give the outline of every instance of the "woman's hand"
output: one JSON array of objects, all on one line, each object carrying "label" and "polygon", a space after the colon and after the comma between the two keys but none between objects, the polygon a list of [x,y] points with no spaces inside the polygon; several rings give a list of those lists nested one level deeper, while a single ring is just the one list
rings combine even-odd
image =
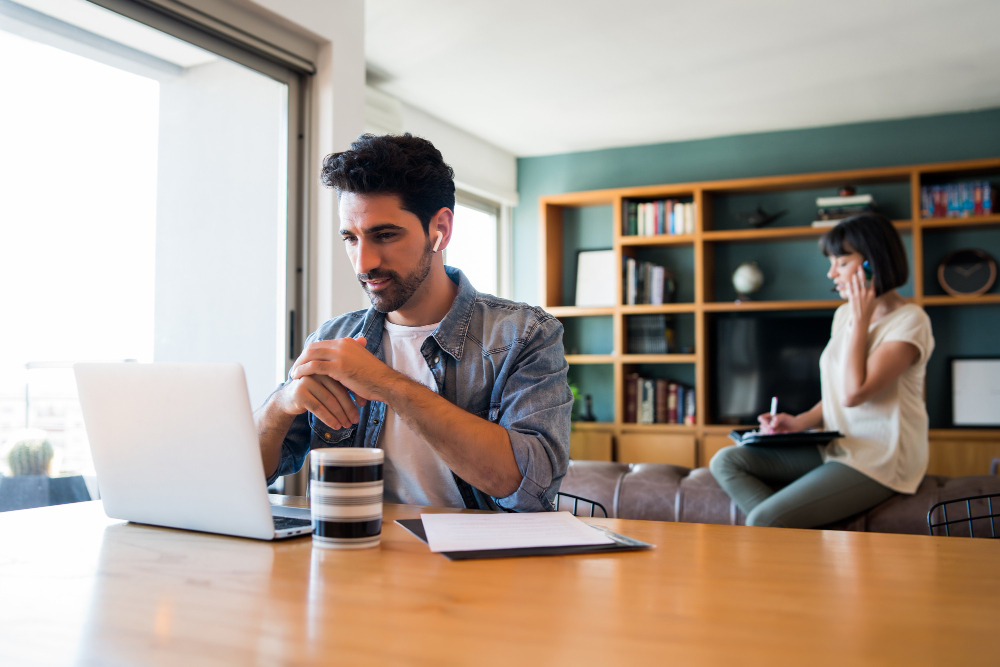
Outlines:
[{"label": "woman's hand", "polygon": [[799,417],[784,413],[780,413],[773,415],[769,412],[758,415],[758,420],[760,424],[760,432],[764,434],[796,432],[806,430]]},{"label": "woman's hand", "polygon": [[847,294],[854,322],[863,324],[865,331],[870,322],[875,306],[876,295],[874,286],[866,282],[866,278],[860,266],[856,273],[852,275],[847,285]]}]

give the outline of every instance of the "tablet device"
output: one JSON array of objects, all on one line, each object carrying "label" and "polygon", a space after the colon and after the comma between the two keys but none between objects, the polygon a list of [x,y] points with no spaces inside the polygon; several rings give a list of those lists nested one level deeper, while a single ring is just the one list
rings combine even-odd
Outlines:
[{"label": "tablet device", "polygon": [[770,446],[795,446],[807,444],[824,445],[834,439],[844,437],[839,431],[820,431],[816,430],[771,434],[764,434],[757,431],[742,431],[732,430],[728,436],[739,445]]}]

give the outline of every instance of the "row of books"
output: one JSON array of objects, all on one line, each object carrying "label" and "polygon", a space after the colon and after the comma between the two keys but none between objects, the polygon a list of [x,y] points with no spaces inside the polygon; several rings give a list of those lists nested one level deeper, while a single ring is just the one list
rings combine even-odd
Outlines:
[{"label": "row of books", "polygon": [[921,218],[945,218],[987,215],[992,214],[996,192],[992,185],[984,180],[964,183],[921,187]]},{"label": "row of books", "polygon": [[693,203],[669,199],[646,202],[627,201],[625,205],[622,228],[622,234],[628,236],[640,236],[693,234],[695,226],[695,212]]},{"label": "row of books", "polygon": [[861,195],[853,195],[829,197],[820,197],[816,199],[817,209],[817,219],[812,223],[812,227],[830,227],[834,226],[844,219],[857,215],[876,211],[876,205],[872,194],[865,194]]},{"label": "row of books", "polygon": [[658,423],[695,425],[695,392],[693,388],[671,380],[663,379],[644,378],[634,373],[625,378],[625,422],[632,423],[649,424]]},{"label": "row of books", "polygon": [[676,352],[675,333],[672,319],[665,314],[631,315],[627,320],[627,326],[626,351],[631,354],[666,354]]},{"label": "row of books", "polygon": [[660,265],[645,261],[639,261],[633,258],[625,258],[624,266],[623,297],[625,305],[649,304],[660,305],[673,301],[676,291],[676,285],[673,272]]}]

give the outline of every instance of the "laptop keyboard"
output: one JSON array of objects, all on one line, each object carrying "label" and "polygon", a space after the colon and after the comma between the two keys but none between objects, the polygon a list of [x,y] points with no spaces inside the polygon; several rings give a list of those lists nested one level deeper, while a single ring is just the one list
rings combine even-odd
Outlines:
[{"label": "laptop keyboard", "polygon": [[273,516],[274,526],[276,530],[280,530],[292,528],[297,528],[311,526],[311,520],[278,516]]}]

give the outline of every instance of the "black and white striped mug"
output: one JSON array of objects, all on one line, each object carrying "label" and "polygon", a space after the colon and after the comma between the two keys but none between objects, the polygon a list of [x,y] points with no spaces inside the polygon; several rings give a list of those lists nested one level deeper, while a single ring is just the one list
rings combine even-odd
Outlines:
[{"label": "black and white striped mug", "polygon": [[352,549],[379,546],[382,518],[384,452],[378,448],[330,447],[311,450],[310,456],[310,499],[314,546],[338,549]]}]

